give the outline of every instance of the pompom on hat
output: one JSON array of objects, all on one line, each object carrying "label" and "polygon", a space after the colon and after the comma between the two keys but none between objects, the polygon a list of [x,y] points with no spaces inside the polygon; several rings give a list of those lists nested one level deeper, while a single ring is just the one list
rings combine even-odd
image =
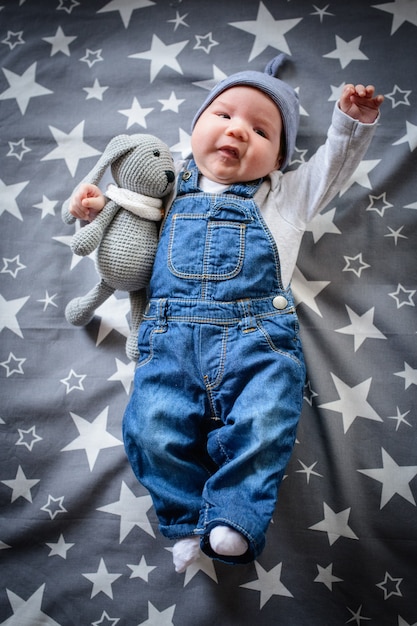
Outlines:
[{"label": "pompom on hat", "polygon": [[219,82],[210,92],[193,119],[192,130],[203,112],[220,94],[230,88],[237,86],[248,86],[256,88],[262,91],[272,99],[279,109],[282,118],[285,141],[285,152],[280,169],[284,170],[288,165],[295,147],[299,121],[299,101],[298,96],[292,87],[277,77],[279,70],[287,58],[285,54],[280,54],[271,60],[267,65],[264,72],[248,70],[233,74]]}]

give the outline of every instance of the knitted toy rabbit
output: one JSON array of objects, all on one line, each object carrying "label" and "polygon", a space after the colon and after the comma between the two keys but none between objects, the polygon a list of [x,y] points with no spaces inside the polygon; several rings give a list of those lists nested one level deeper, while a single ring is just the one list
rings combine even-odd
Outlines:
[{"label": "knitted toy rabbit", "polygon": [[[93,221],[79,230],[72,238],[71,249],[77,255],[86,256],[96,249],[96,267],[101,279],[86,295],[72,299],[66,307],[65,316],[68,322],[79,327],[90,323],[96,309],[117,290],[129,292],[131,312],[130,333],[126,343],[126,353],[131,360],[138,360],[137,336],[147,299],[147,287],[151,274],[158,238],[158,223],[163,217],[162,198],[170,193],[174,185],[175,175],[174,163],[168,146],[152,135],[117,135],[109,143],[96,165],[82,182],[98,184],[109,165],[116,185],[110,185],[105,193],[110,200]],[[76,220],[68,211],[69,199],[62,206],[62,217],[65,223],[72,223]]]}]

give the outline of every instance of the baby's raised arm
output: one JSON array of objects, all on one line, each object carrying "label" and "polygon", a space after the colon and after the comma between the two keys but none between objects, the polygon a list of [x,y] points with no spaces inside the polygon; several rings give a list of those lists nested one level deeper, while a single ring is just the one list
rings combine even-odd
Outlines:
[{"label": "baby's raised arm", "polygon": [[365,86],[360,84],[356,85],[351,84],[347,84],[344,88],[339,102],[340,108],[344,113],[361,122],[370,124],[374,122],[378,116],[379,108],[384,100],[382,95],[375,95],[375,88],[371,85]]},{"label": "baby's raised arm", "polygon": [[77,188],[71,197],[68,210],[75,217],[82,220],[92,221],[97,214],[105,207],[106,200],[100,189],[95,185],[86,183],[82,183]]}]

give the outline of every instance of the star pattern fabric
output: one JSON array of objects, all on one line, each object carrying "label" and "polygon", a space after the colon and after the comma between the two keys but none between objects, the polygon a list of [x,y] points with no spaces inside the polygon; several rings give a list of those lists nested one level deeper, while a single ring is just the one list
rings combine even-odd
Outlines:
[{"label": "star pattern fabric", "polygon": [[[0,127],[0,626],[65,626],[82,622],[83,626],[235,626],[239,624],[331,626],[417,626],[415,587],[417,555],[417,280],[416,265],[417,77],[413,69],[417,31],[417,0],[354,0],[329,4],[291,0],[180,0],[173,2],[142,0],[45,0],[41,8],[32,0],[0,2]],[[94,254],[82,258],[71,251],[71,239],[81,224],[66,225],[61,218],[62,204],[97,161],[110,138],[117,134],[152,133],[168,143],[175,159],[187,159],[191,150],[191,119],[211,88],[228,75],[244,69],[263,70],[272,57],[282,52],[289,57],[280,76],[294,87],[300,98],[300,128],[290,170],[305,163],[325,140],[333,109],[346,83],[371,82],[386,97],[372,144],[350,179],[324,210],[306,228],[292,281],[307,366],[302,414],[293,455],[287,467],[264,551],[254,563],[235,568],[201,554],[182,574],[176,574],[172,561],[173,542],[161,536],[151,497],[134,476],[123,449],[122,418],[133,384],[135,365],[125,357],[125,340],[129,333],[129,297],[118,291],[99,307],[93,320],[83,329],[68,325],[63,312],[70,299],[87,292],[97,281]]]}]

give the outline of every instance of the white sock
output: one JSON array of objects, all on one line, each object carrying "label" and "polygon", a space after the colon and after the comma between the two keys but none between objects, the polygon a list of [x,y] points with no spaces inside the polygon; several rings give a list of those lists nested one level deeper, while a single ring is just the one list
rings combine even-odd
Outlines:
[{"label": "white sock", "polygon": [[210,545],[214,552],[220,555],[229,556],[239,556],[244,554],[248,548],[248,544],[242,534],[227,526],[217,525],[219,526],[214,527],[209,536]]},{"label": "white sock", "polygon": [[187,537],[180,540],[175,543],[173,549],[173,560],[176,572],[181,573],[185,571],[189,565],[198,559],[200,551],[200,537]]}]

